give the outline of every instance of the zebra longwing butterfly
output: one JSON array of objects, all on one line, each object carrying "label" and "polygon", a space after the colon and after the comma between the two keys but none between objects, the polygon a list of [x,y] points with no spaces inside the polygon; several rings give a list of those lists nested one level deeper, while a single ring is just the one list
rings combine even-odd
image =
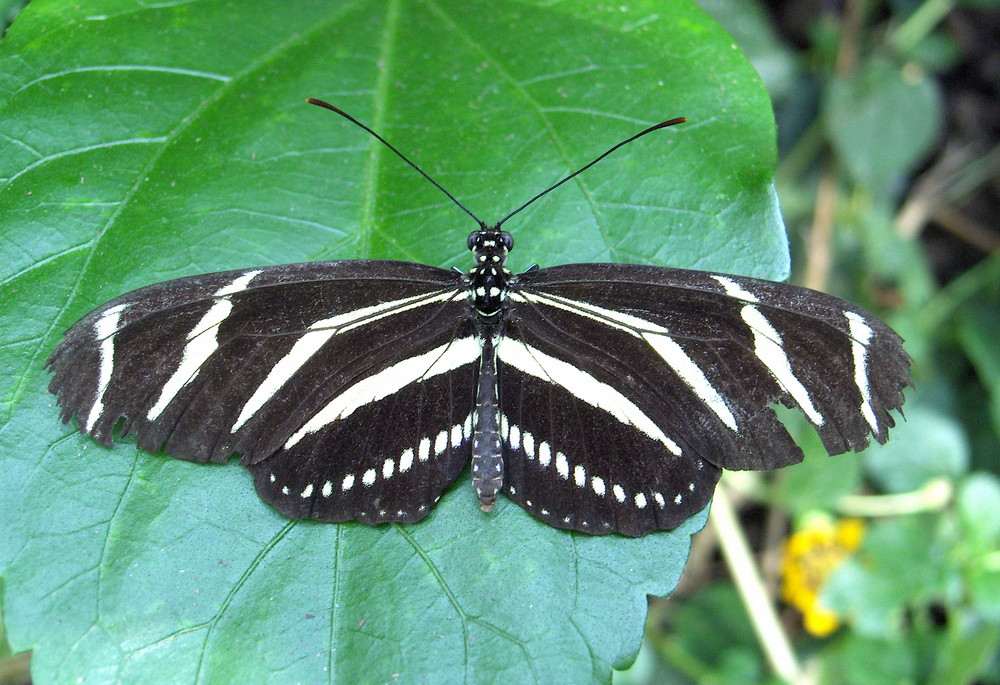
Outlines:
[{"label": "zebra longwing butterfly", "polygon": [[431,181],[480,224],[467,240],[476,265],[466,273],[414,263],[372,260],[329,261],[254,268],[177,279],[125,293],[74,323],[48,360],[63,422],[78,414],[80,430],[108,447],[118,420],[122,436],[133,431],[141,448],[196,462],[224,462],[237,452],[252,473],[259,496],[287,516],[327,521],[414,522],[424,518],[469,462],[481,508],[489,512],[500,490],[535,517],[557,528],[635,536],[675,527],[708,504],[722,469],[772,469],[799,462],[803,455],[770,406],[777,402],[804,412],[831,455],[885,441],[909,380],[909,359],[896,332],[869,313],[838,298],[798,287],[725,274],[626,264],[573,264],[512,274],[503,266],[514,240],[500,225],[530,203],[638,136],[684,120],[666,121],[622,142],[489,227],[375,132],[330,104],[312,100],[361,126]]}]

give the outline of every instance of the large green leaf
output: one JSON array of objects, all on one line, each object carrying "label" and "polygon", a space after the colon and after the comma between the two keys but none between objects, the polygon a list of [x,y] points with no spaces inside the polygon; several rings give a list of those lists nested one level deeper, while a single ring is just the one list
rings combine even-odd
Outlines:
[{"label": "large green leaf", "polygon": [[682,114],[691,122],[636,142],[510,222],[518,242],[511,266],[599,260],[642,261],[781,278],[787,274],[787,250],[770,178],[774,162],[774,127],[767,97],[753,71],[723,32],[687,0],[597,4],[530,1],[327,1],[155,3],[109,0],[85,3],[36,0],[21,14],[0,46],[0,264],[2,268],[0,427],[0,565],[9,638],[15,649],[32,648],[35,681],[244,682],[529,681],[603,680],[634,657],[642,631],[646,595],[671,592],[703,515],[670,532],[635,540],[582,536],[547,528],[506,500],[486,517],[463,477],[425,522],[411,526],[332,525],[284,520],[255,496],[249,474],[236,465],[195,465],[135,451],[130,438],[108,451],[59,423],[42,364],[67,325],[108,298],[143,284],[200,272],[322,258],[388,257],[468,267],[463,238],[475,225],[427,183],[353,126],[303,102],[307,95],[329,99],[376,127],[485,220],[494,220],[546,185],[647,124]]}]

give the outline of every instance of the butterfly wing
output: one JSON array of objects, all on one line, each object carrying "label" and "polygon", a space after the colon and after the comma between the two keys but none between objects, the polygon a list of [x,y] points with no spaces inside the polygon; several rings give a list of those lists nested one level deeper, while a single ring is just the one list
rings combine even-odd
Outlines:
[{"label": "butterfly wing", "polygon": [[459,275],[432,267],[401,262],[348,261],[310,263],[210,274],[161,283],[126,294],[92,312],[73,326],[47,362],[54,373],[49,389],[58,396],[64,422],[78,413],[81,431],[110,446],[115,425],[123,417],[121,433],[135,432],[140,447],[191,461],[225,461],[236,451],[253,473],[260,496],[287,515],[337,521],[359,518],[368,522],[420,519],[461,471],[468,457],[476,364],[479,353]]},{"label": "butterfly wing", "polygon": [[[159,284],[124,295],[80,319],[49,359],[64,421],[78,413],[81,430],[109,446],[115,424],[123,417],[122,433],[136,432],[140,447],[193,461],[223,461],[237,451],[252,472],[261,497],[289,516],[326,520],[415,521],[424,516],[461,471],[471,451],[479,342],[460,274],[411,263],[352,261],[302,264],[211,274]],[[797,462],[803,455],[769,406],[777,401],[802,410],[833,454],[885,440],[909,379],[909,360],[897,335],[876,318],[841,300],[800,288],[733,276],[637,265],[567,265],[516,276],[496,351],[507,495],[550,525],[589,532],[634,535],[674,527],[707,504],[722,469],[770,469]]]},{"label": "butterfly wing", "polygon": [[[512,287],[505,337],[497,351],[501,406],[506,419],[507,493],[535,515],[559,527],[634,535],[675,526],[710,500],[719,469],[772,469],[801,461],[802,453],[769,406],[776,402],[799,408],[814,425],[830,454],[862,449],[872,438],[884,443],[909,381],[909,361],[898,335],[875,317],[837,298],[793,286],[727,275],[635,265],[592,264],[555,267],[520,274]],[[553,502],[573,502],[573,506],[556,512]]]}]

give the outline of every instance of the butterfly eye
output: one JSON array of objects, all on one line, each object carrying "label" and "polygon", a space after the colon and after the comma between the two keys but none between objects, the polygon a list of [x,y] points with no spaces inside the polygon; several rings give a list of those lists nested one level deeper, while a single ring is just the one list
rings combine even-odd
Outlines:
[{"label": "butterfly eye", "polygon": [[481,234],[481,230],[473,230],[469,235],[467,239],[467,244],[469,251],[474,250],[477,243]]},{"label": "butterfly eye", "polygon": [[503,246],[508,252],[512,250],[514,244],[512,235],[504,230],[503,232],[501,232],[500,240]]}]

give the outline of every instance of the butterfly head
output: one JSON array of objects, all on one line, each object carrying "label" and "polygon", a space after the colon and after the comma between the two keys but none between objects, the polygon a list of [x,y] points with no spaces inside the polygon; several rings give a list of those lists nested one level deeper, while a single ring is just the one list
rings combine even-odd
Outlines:
[{"label": "butterfly head", "polygon": [[493,265],[502,268],[507,255],[513,249],[513,238],[510,233],[500,230],[498,226],[492,227],[483,226],[469,234],[467,241],[468,248],[473,252],[477,267],[481,265]]}]

